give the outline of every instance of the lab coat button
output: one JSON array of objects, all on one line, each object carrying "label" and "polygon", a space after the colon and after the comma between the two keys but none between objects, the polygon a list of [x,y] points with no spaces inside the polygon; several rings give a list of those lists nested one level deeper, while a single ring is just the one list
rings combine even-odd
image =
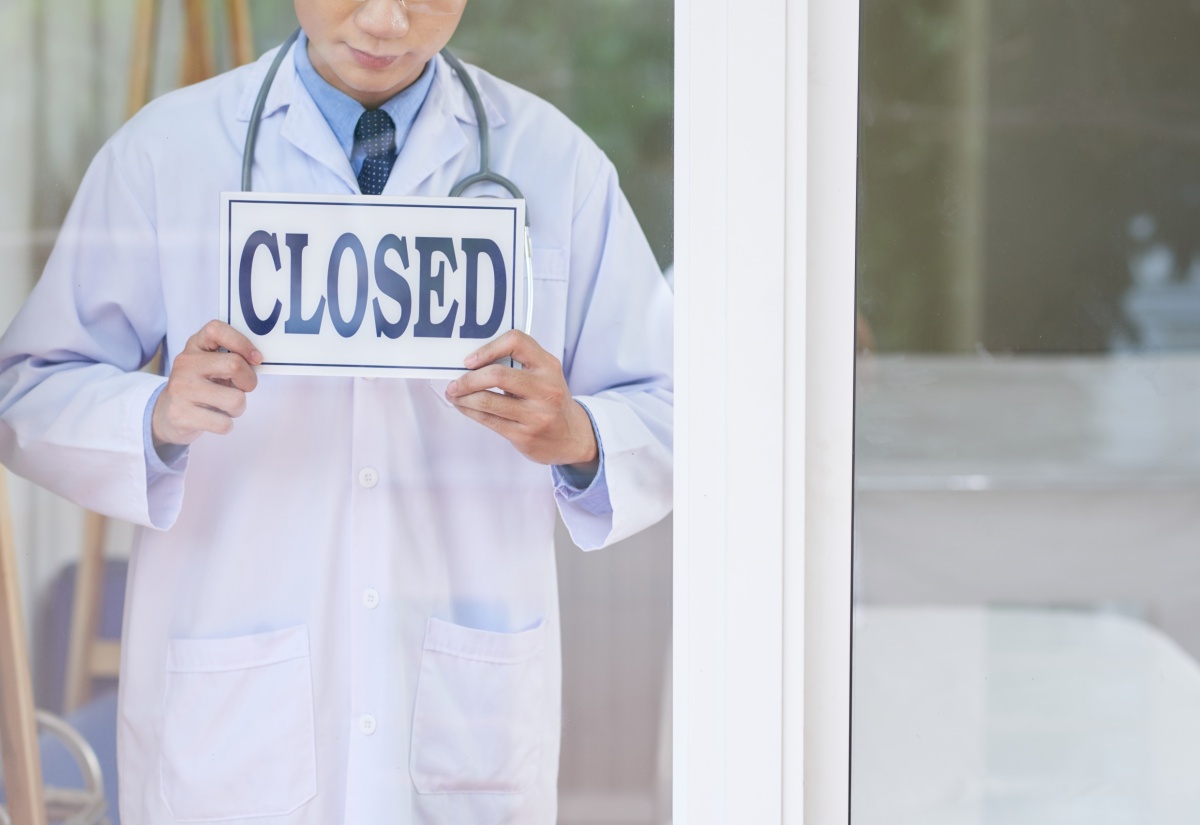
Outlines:
[{"label": "lab coat button", "polygon": [[359,473],[358,478],[360,485],[368,489],[377,486],[379,479],[379,475],[376,469],[368,467],[362,469]]},{"label": "lab coat button", "polygon": [[368,713],[360,717],[359,724],[360,731],[365,735],[370,735],[374,733],[376,729],[376,721],[374,717]]},{"label": "lab coat button", "polygon": [[380,599],[378,591],[372,588],[367,588],[363,593],[363,603],[366,608],[373,609],[378,606]]}]

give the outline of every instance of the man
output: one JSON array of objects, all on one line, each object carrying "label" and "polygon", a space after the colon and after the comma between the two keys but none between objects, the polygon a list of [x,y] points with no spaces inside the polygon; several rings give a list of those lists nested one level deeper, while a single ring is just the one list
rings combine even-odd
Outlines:
[{"label": "man", "polygon": [[[524,189],[535,243],[534,332],[505,334],[466,362],[471,371],[452,383],[409,380],[255,375],[261,356],[233,329],[215,321],[219,194],[237,188],[248,116],[272,57],[154,101],[104,146],[82,184],[42,280],[0,343],[0,450],[8,467],[90,508],[143,525],[131,557],[122,658],[119,734],[122,823],[554,823],[561,665],[552,531],[555,502],[577,543],[586,549],[613,542],[661,518],[671,506],[670,296],[607,160],[579,130],[542,101],[472,68],[491,123],[492,166]],[[255,154],[254,183],[258,191],[443,195],[479,163],[475,115],[460,82],[438,53],[460,20],[465,0],[294,0],[304,33],[270,87]],[[162,342],[170,369],[166,380],[139,371]],[[363,110],[388,112],[382,154],[377,117],[364,131]],[[525,367],[516,371],[493,363],[507,355]]]}]

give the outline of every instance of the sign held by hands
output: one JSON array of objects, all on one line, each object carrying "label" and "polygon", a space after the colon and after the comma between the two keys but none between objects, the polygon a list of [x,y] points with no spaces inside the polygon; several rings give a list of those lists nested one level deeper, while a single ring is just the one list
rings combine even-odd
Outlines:
[{"label": "sign held by hands", "polygon": [[470,352],[518,325],[524,316],[525,290],[524,201],[507,199],[342,197],[237,192],[222,194],[221,217],[222,260],[219,318],[245,334],[265,356],[259,372],[313,375],[344,375],[449,378],[464,370],[463,361]]}]

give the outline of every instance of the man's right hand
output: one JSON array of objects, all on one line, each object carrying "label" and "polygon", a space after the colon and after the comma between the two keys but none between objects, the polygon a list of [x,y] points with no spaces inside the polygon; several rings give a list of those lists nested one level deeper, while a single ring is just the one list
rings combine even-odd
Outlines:
[{"label": "man's right hand", "polygon": [[245,411],[247,394],[257,386],[257,376],[252,366],[262,363],[262,355],[244,335],[225,323],[213,319],[187,341],[184,349],[174,360],[166,386],[157,399],[152,415],[151,427],[155,447],[191,444],[205,432],[225,434],[232,430],[233,420]]}]

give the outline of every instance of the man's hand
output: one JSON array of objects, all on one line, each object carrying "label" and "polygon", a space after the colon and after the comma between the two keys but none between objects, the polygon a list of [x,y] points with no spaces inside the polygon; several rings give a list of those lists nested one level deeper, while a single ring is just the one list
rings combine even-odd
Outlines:
[{"label": "man's hand", "polygon": [[151,427],[155,446],[191,444],[205,432],[225,434],[232,430],[233,420],[245,411],[247,394],[257,386],[257,376],[252,367],[262,362],[262,356],[246,337],[227,324],[213,319],[187,341],[184,349],[175,359],[165,388],[158,397],[152,415]]},{"label": "man's hand", "polygon": [[[465,359],[465,364],[471,371],[449,385],[446,391],[447,398],[460,412],[495,431],[508,440],[525,456],[538,463],[576,466],[583,472],[594,472],[598,466],[598,447],[588,414],[571,396],[559,360],[545,350],[526,334],[513,329],[487,344]],[[519,370],[492,362],[508,357],[525,367]],[[490,392],[490,387],[502,390],[504,394]]]}]

